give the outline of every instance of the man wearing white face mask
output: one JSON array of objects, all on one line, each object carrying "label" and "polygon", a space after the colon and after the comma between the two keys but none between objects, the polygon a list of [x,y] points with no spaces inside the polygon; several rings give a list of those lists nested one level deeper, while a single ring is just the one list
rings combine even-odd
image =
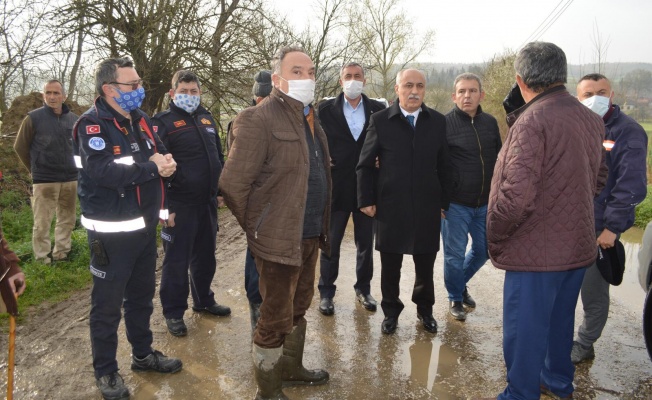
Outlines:
[{"label": "man wearing white face mask", "polygon": [[[635,217],[635,206],[646,197],[646,172],[647,136],[641,125],[621,111],[618,105],[612,104],[614,94],[608,79],[600,74],[590,74],[581,78],[577,86],[577,97],[583,104],[602,117],[605,125],[605,133],[604,148],[606,152],[606,163],[609,171],[606,186],[594,202],[595,226],[597,238],[597,245],[604,249],[613,247],[617,237],[633,225]],[[578,330],[578,339],[574,342],[571,357],[575,364],[595,357],[593,345],[601,335],[607,321],[609,306],[609,292],[610,284],[603,278],[595,263],[586,270],[581,290],[581,295],[584,312],[584,319]]]},{"label": "man wearing white face mask", "polygon": [[178,165],[176,173],[167,184],[168,209],[170,213],[167,225],[163,227],[161,235],[165,251],[160,290],[160,296],[164,315],[169,332],[175,336],[185,336],[188,332],[182,316],[188,307],[188,293],[192,294],[193,304],[192,309],[197,312],[206,312],[218,316],[228,316],[232,310],[216,303],[211,286],[216,270],[215,252],[216,248],[218,194],[217,189],[224,159],[217,127],[210,112],[200,105],[201,88],[198,77],[192,71],[180,70],[172,78],[169,108],[153,117],[152,122],[155,130],[169,151],[174,154]]},{"label": "man wearing white face mask", "polygon": [[239,113],[232,125],[232,145],[219,183],[225,202],[246,233],[247,241],[259,273],[259,286],[262,302],[253,340],[253,358],[258,391],[256,399],[286,399],[281,386],[326,384],[330,377],[325,370],[307,370],[302,364],[306,330],[305,312],[309,308],[314,292],[315,269],[319,248],[329,254],[328,234],[329,230],[331,183],[327,138],[315,118],[311,103],[314,97],[315,67],[311,59],[301,48],[292,46],[279,49],[272,61],[272,81],[274,88],[266,100]]},{"label": "man wearing white face mask", "polygon": [[349,218],[353,215],[354,231],[354,238],[357,250],[356,265],[356,280],[354,287],[356,298],[368,311],[376,311],[377,303],[370,293],[370,284],[373,274],[373,219],[359,211],[357,204],[357,178],[355,170],[366,135],[366,130],[372,114],[385,108],[384,104],[370,99],[361,92],[366,81],[363,67],[359,63],[349,62],[342,67],[340,73],[340,84],[344,91],[335,98],[324,101],[319,104],[318,116],[322,127],[327,136],[331,162],[331,170],[333,185],[330,228],[331,248],[330,257],[322,251],[320,259],[320,278],[318,287],[321,299],[319,310],[323,315],[334,315],[333,297],[336,291],[335,283],[339,270],[340,247]]}]

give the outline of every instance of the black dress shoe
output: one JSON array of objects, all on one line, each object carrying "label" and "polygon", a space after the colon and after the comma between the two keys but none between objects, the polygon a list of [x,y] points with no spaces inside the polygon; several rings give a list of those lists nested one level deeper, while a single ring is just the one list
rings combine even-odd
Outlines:
[{"label": "black dress shoe", "polygon": [[436,333],[438,328],[437,322],[436,321],[432,314],[426,315],[424,315],[418,314],[418,318],[422,323],[425,330],[432,333]]},{"label": "black dress shoe", "polygon": [[330,316],[334,314],[334,304],[332,298],[322,298],[320,302],[320,304],[318,308],[321,313],[326,316]]},{"label": "black dress shoe", "polygon": [[381,329],[384,334],[392,334],[396,331],[397,327],[398,318],[394,317],[385,317],[381,325]]},{"label": "black dress shoe", "polygon": [[451,301],[449,311],[450,313],[456,320],[463,321],[466,319],[466,313],[465,313],[463,305],[461,301]]},{"label": "black dress shoe", "polygon": [[187,335],[187,328],[182,317],[179,319],[171,318],[166,319],[166,323],[168,330],[172,335],[177,336],[183,336]]},{"label": "black dress shoe", "polygon": [[474,308],[476,307],[476,303],[469,293],[468,292],[468,287],[465,287],[465,289],[463,292],[463,304],[467,306],[467,307]]},{"label": "black dress shoe", "polygon": [[212,305],[207,307],[194,306],[192,307],[193,311],[198,312],[207,312],[213,315],[220,316],[227,316],[231,314],[231,310],[229,307],[221,305],[216,303]]},{"label": "black dress shoe", "polygon": [[364,308],[369,311],[376,311],[377,309],[377,303],[375,299],[369,294],[363,294],[360,292],[356,292],[356,296],[357,300],[361,303]]}]

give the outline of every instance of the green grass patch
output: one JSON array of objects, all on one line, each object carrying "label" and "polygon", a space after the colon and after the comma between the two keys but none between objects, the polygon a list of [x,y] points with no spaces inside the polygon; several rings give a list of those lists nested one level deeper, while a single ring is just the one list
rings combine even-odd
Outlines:
[{"label": "green grass patch", "polygon": [[[22,316],[28,315],[30,306],[38,305],[46,302],[57,303],[67,298],[73,293],[88,286],[92,280],[92,276],[89,271],[90,260],[88,247],[86,230],[82,227],[76,227],[72,234],[72,249],[68,256],[69,260],[56,262],[50,265],[45,265],[35,261],[33,257],[31,240],[33,220],[30,205],[23,199],[15,200],[16,192],[4,191],[0,194],[0,201],[2,212],[2,228],[10,247],[20,258],[20,266],[26,277],[27,287],[23,295],[19,297],[19,309]],[[0,314],[0,324],[5,325],[8,318],[8,314]],[[51,239],[54,244],[54,238],[52,234]]]},{"label": "green grass patch", "polygon": [[652,185],[647,185],[647,195],[645,199],[636,207],[636,211],[635,226],[639,227],[644,229],[647,225],[652,219]]}]

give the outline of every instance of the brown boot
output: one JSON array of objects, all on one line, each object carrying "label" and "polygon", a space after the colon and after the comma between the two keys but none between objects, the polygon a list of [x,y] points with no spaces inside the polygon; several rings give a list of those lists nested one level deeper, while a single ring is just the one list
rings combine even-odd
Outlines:
[{"label": "brown boot", "polygon": [[302,364],[304,349],[306,330],[306,322],[303,318],[293,329],[291,333],[286,336],[281,361],[283,366],[282,373],[282,383],[283,387],[303,385],[310,385],[308,386],[321,385],[327,383],[329,379],[329,375],[327,371],[318,369],[316,370],[307,370]]},{"label": "brown boot", "polygon": [[268,349],[262,348],[253,344],[253,349],[252,351],[255,375],[255,379],[258,387],[255,400],[289,400],[282,391],[281,378],[282,367],[281,362],[281,357],[283,353],[283,347]]}]

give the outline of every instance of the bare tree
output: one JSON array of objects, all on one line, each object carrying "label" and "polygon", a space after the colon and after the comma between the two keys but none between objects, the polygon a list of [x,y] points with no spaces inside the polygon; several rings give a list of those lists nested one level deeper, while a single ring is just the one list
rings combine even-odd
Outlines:
[{"label": "bare tree", "polygon": [[603,38],[598,26],[597,21],[594,21],[592,34],[591,38],[591,42],[593,46],[594,56],[594,71],[601,74],[606,75],[606,64],[608,49],[611,41],[609,37]]},{"label": "bare tree", "polygon": [[315,64],[317,86],[315,95],[316,99],[339,92],[338,80],[340,68],[346,60],[346,50],[350,46],[341,39],[341,33],[345,27],[346,15],[345,8],[347,4],[347,0],[321,0],[315,5],[316,13],[319,17],[319,25],[315,27],[309,26],[294,39],[299,42]]},{"label": "bare tree", "polygon": [[17,95],[24,94],[34,73],[32,62],[42,56],[45,52],[46,42],[43,36],[46,32],[42,29],[45,19],[47,4],[40,1],[28,2],[17,0],[0,0],[0,112],[3,113],[7,110],[9,101]]},{"label": "bare tree", "polygon": [[413,25],[398,7],[400,2],[393,0],[363,0],[362,5],[351,13],[350,26],[358,32],[366,61],[369,68],[377,73],[378,80],[372,82],[377,94],[382,97],[393,98],[394,79],[397,71],[404,68],[422,54],[432,48],[434,41],[435,34],[433,30],[428,30],[424,33],[415,33]]}]

